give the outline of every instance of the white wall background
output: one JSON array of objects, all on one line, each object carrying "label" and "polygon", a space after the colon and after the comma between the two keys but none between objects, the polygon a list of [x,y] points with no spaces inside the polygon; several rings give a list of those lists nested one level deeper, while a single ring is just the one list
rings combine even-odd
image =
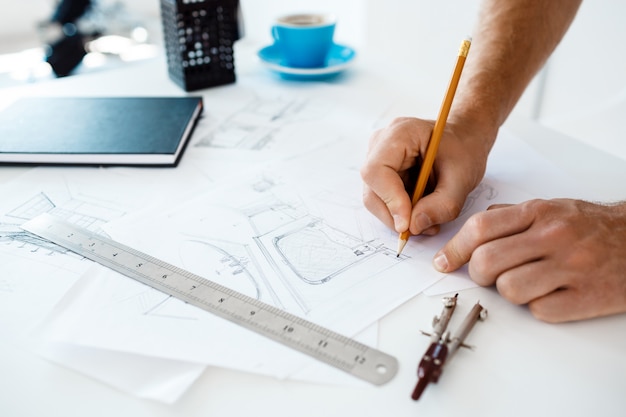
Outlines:
[{"label": "white wall background", "polygon": [[[49,19],[54,11],[57,4],[57,0],[0,0],[0,54],[12,53],[39,46],[40,42],[36,27],[39,22]],[[131,13],[152,18],[158,18],[159,6],[159,0],[98,0],[104,5],[110,5],[120,1]]]},{"label": "white wall background", "polygon": [[0,54],[15,52],[39,45],[35,26],[37,22],[48,18],[52,12],[54,4],[51,0],[22,0],[18,1],[6,0],[0,0]]},{"label": "white wall background", "polygon": [[591,105],[609,100],[626,87],[626,55],[624,45],[626,34],[626,2],[622,0],[590,0],[584,1],[577,17],[566,36],[553,56],[547,73],[546,98],[542,106],[541,117],[555,118],[585,109]]},{"label": "white wall background", "polygon": [[538,118],[543,124],[621,158],[626,160],[626,66],[624,42],[626,35],[626,2],[622,0],[588,0],[583,2],[581,9],[569,32],[553,56],[547,68],[545,91]]},{"label": "white wall background", "polygon": [[[261,45],[270,42],[269,27],[276,16],[296,11],[321,11],[335,13],[339,20],[336,35],[337,41],[355,46],[359,51],[367,50],[370,58],[396,66],[402,78],[415,79],[416,94],[420,94],[420,86],[445,85],[453,63],[449,51],[455,51],[461,39],[472,30],[481,0],[241,0],[245,21],[246,39],[252,39]],[[622,0],[586,0],[571,29],[549,63],[544,94],[539,107],[535,107],[538,82],[525,96],[515,112],[539,117],[542,122],[564,131],[573,124],[571,120],[580,121],[592,109],[626,94],[626,55],[623,50],[623,40],[626,36],[626,25],[622,22],[626,14],[626,2]],[[36,30],[36,23],[50,17],[57,0],[0,0],[0,54],[37,46],[40,42]],[[122,1],[129,12],[143,19],[159,22],[159,0],[99,0],[104,5]],[[398,42],[403,44],[406,52],[400,57],[390,55],[386,42]],[[590,135],[577,127],[570,134],[585,136]],[[377,38],[372,33],[386,33],[386,38]]]}]

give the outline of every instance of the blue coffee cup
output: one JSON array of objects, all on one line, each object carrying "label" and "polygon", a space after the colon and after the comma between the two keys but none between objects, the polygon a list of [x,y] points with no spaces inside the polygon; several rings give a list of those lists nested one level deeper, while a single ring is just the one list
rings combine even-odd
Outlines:
[{"label": "blue coffee cup", "polygon": [[333,44],[333,39],[336,23],[334,16],[326,14],[292,14],[277,19],[272,29],[272,34],[275,44],[279,47],[287,65],[299,68],[318,68],[324,66],[328,54]]}]

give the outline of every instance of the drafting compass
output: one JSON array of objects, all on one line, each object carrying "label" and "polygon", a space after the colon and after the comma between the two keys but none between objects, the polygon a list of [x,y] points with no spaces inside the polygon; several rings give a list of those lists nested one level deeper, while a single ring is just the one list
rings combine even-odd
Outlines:
[{"label": "drafting compass", "polygon": [[419,363],[417,372],[418,376],[418,381],[411,396],[413,400],[418,400],[428,384],[437,382],[442,372],[446,361],[449,361],[460,347],[470,347],[464,344],[465,339],[475,324],[479,320],[484,320],[487,316],[487,311],[477,302],[465,318],[460,326],[457,334],[451,336],[449,331],[445,331],[456,307],[458,293],[452,297],[444,297],[443,302],[444,306],[440,315],[433,318],[432,333],[421,332],[430,337],[430,345]]}]

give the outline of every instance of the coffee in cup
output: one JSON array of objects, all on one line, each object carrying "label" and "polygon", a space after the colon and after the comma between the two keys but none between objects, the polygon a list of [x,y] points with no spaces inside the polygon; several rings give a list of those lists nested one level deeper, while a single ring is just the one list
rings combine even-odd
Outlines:
[{"label": "coffee in cup", "polygon": [[324,66],[328,53],[332,46],[336,20],[334,16],[327,14],[292,14],[278,18],[272,28],[272,34],[275,43],[280,49],[288,66],[300,68],[318,68]]}]

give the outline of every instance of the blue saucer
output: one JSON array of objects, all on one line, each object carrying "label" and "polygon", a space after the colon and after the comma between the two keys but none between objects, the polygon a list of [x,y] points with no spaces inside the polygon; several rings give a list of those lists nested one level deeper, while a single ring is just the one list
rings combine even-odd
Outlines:
[{"label": "blue saucer", "polygon": [[263,48],[258,51],[258,55],[262,62],[270,69],[280,74],[283,78],[296,79],[321,79],[336,75],[347,68],[353,60],[356,54],[354,50],[350,47],[338,44],[333,44],[326,59],[325,63],[322,67],[312,68],[301,68],[291,67],[287,65],[280,49],[277,45],[274,44]]}]

